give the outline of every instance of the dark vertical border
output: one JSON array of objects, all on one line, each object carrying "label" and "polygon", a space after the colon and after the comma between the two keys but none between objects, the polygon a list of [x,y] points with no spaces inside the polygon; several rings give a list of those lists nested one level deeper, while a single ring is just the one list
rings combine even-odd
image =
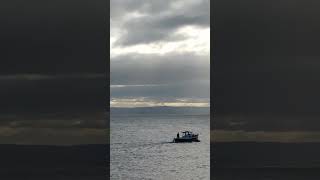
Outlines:
[{"label": "dark vertical border", "polygon": [[[3,137],[0,143],[0,180],[27,179],[45,179],[52,180],[56,179],[79,180],[109,179],[110,143],[109,139],[110,127],[109,107],[110,91],[109,87],[110,81],[109,43],[110,39],[110,2],[103,0],[84,1],[70,0],[27,1],[13,0],[5,0],[0,2],[1,13],[0,18],[1,29],[0,54],[1,64],[0,101],[0,115],[12,114],[20,118],[32,114],[32,118],[36,117],[38,121],[27,122],[37,129],[42,127],[44,118],[42,119],[43,114],[62,114],[67,117],[66,119],[90,110],[99,113],[99,117],[107,122],[98,128],[106,129],[106,136],[88,139],[96,141],[101,144],[77,144],[88,137],[83,136],[73,139],[77,145],[63,146],[57,145],[52,142],[47,145],[39,144],[39,137],[47,141],[53,140],[49,135],[41,137],[47,131],[42,129],[40,136],[37,132],[28,131],[23,138],[23,142],[14,139],[9,141]],[[24,74],[31,75],[41,75],[37,81],[28,80],[29,76],[23,78]],[[58,126],[53,123],[44,127],[49,129]],[[1,116],[0,121],[3,125],[5,119]],[[52,103],[59,104],[53,108]],[[72,62],[67,60],[73,56]],[[63,135],[67,140],[69,135]],[[99,77],[95,78],[96,73]],[[93,83],[90,79],[94,79]]]},{"label": "dark vertical border", "polygon": [[[319,148],[318,142],[301,144],[297,143],[273,143],[268,142],[265,144],[241,142],[234,146],[228,146],[216,151],[212,132],[215,128],[216,103],[217,91],[221,96],[220,84],[215,85],[215,80],[223,81],[221,74],[217,74],[216,70],[220,72],[225,59],[221,59],[221,53],[227,54],[232,52],[235,56],[251,56],[250,62],[239,58],[239,64],[244,66],[255,61],[255,56],[264,57],[269,61],[256,61],[260,66],[260,70],[266,70],[276,74],[273,78],[288,84],[284,88],[303,100],[304,104],[297,101],[292,102],[275,98],[288,95],[285,90],[281,95],[281,88],[275,83],[261,81],[267,88],[277,90],[270,93],[271,97],[261,92],[261,96],[265,95],[264,99],[270,98],[282,108],[278,111],[271,106],[258,106],[260,117],[272,113],[267,117],[279,116],[275,113],[282,113],[291,116],[304,112],[303,116],[313,116],[319,112],[316,105],[312,104],[314,99],[318,99],[318,94],[314,94],[304,91],[308,87],[312,89],[319,88],[313,78],[316,78],[317,61],[305,65],[306,57],[318,57],[319,27],[316,21],[320,18],[319,10],[320,4],[315,1],[246,1],[237,1],[229,2],[212,0],[210,9],[211,19],[210,23],[211,31],[210,41],[211,47],[210,80],[211,78],[210,91],[210,130],[211,135],[210,150],[210,167],[211,179],[262,179],[319,179],[319,164],[304,164],[298,162],[310,162],[319,160],[319,155],[315,149]],[[233,28],[232,23],[240,24],[243,22],[247,22],[241,32],[236,29],[231,30],[237,33],[225,32],[224,37],[231,38],[222,44],[221,36],[227,28]],[[316,123],[311,120],[307,125],[308,119],[303,119],[306,131],[318,131]],[[233,14],[221,14],[221,8],[228,7],[240,11]],[[275,126],[274,128],[291,128],[295,130],[294,123],[283,122],[282,127]],[[251,106],[240,110],[245,114],[251,113],[256,109]],[[264,165],[266,159],[281,167],[269,167]],[[218,113],[220,114],[224,107],[219,96]],[[287,108],[288,104],[302,107],[298,110]],[[248,169],[243,166],[248,161],[254,162],[254,166],[250,165]],[[293,162],[297,163],[297,167],[287,166]],[[215,20],[219,20],[219,29],[215,25]],[[228,16],[229,20],[223,21],[222,16]],[[220,63],[215,58],[218,52]],[[221,27],[222,22],[230,26]],[[226,164],[221,164],[221,160],[226,160]],[[288,78],[282,78],[284,72]],[[267,122],[268,126],[275,122]],[[247,30],[252,26],[251,33]],[[217,41],[216,34],[221,38]],[[217,158],[220,163],[214,163]],[[235,61],[230,61],[226,63],[235,63]],[[255,17],[255,12],[260,15]],[[246,51],[250,48],[254,51]],[[214,67],[218,63],[219,68]],[[311,68],[305,71],[305,67]],[[314,72],[307,74],[309,70]],[[219,7],[214,6],[219,3]],[[215,10],[220,10],[217,14]],[[246,14],[241,17],[241,13]],[[251,72],[251,76],[256,74]],[[289,84],[289,80],[294,83]],[[295,91],[300,88],[300,92]],[[258,97],[257,95],[248,97]],[[226,149],[231,150],[226,153]],[[230,20],[231,16],[234,21]]]},{"label": "dark vertical border", "polygon": [[109,59],[106,59],[106,100],[105,98],[106,104],[106,112],[107,128],[106,126],[107,132],[107,151],[106,160],[107,164],[106,175],[107,179],[110,179],[110,1],[108,0],[107,2],[106,9],[107,7],[106,24],[106,34],[107,38],[106,45],[107,53],[106,57]]},{"label": "dark vertical border", "polygon": [[214,79],[215,65],[214,61],[215,53],[215,47],[216,45],[214,40],[216,39],[214,38],[215,32],[215,28],[214,4],[214,0],[211,0],[210,5],[210,179],[213,179],[214,161],[213,154],[213,150],[214,146],[212,137],[213,137],[214,124],[215,106],[215,97],[214,88],[215,90],[214,83]]}]

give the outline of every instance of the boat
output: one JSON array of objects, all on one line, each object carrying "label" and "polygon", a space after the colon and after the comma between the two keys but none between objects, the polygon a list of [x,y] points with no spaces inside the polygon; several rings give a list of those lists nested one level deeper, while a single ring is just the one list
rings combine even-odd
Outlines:
[{"label": "boat", "polygon": [[178,132],[176,139],[175,137],[173,140],[174,143],[187,142],[200,142],[200,140],[198,138],[198,134],[194,134],[190,131],[185,131],[181,133],[183,134],[182,135],[180,138],[179,134]]}]

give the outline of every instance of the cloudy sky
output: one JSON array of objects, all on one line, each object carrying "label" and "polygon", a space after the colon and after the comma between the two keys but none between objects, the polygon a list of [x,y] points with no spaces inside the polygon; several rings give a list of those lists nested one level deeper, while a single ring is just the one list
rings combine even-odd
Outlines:
[{"label": "cloudy sky", "polygon": [[210,82],[210,0],[166,0],[162,1],[156,0],[145,1],[139,0],[111,0],[110,27],[111,85],[111,97],[110,102],[112,107],[164,106],[209,106]]}]

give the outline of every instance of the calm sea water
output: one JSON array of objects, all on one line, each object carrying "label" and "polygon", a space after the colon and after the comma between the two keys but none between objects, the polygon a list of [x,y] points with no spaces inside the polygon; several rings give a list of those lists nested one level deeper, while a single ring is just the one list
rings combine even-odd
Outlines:
[{"label": "calm sea water", "polygon": [[[180,115],[115,115],[111,114],[111,179],[129,179],[133,180],[152,179],[164,179],[168,180],[183,179],[195,179],[199,180],[204,179],[210,179],[210,167],[209,116],[203,115],[188,116]],[[183,130],[189,130],[199,134],[199,138],[202,142],[184,143],[171,143],[177,132]]]}]

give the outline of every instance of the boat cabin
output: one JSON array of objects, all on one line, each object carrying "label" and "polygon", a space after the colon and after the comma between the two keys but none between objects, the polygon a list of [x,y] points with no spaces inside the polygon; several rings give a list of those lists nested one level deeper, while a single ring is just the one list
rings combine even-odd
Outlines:
[{"label": "boat cabin", "polygon": [[194,134],[190,131],[185,131],[181,132],[183,134],[181,135],[183,136],[174,138],[173,142],[199,142],[198,138],[198,134]]}]

